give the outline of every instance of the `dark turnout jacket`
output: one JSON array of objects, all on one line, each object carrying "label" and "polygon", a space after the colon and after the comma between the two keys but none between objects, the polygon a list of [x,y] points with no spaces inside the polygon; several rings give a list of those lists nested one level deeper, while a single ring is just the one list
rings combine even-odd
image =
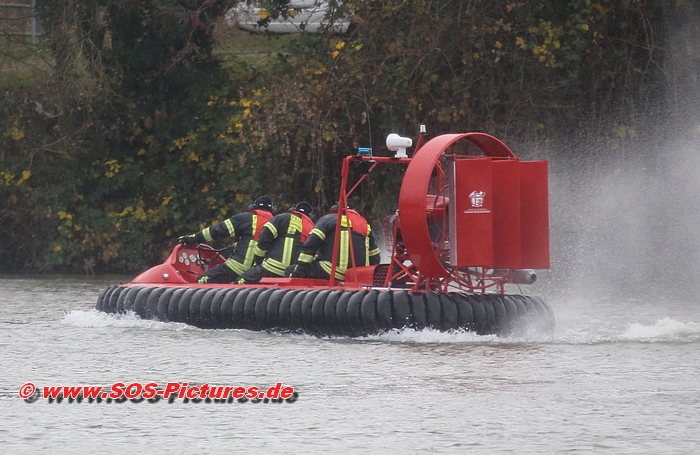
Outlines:
[{"label": "dark turnout jacket", "polygon": [[254,254],[260,258],[264,258],[260,267],[275,275],[284,276],[286,268],[297,262],[301,247],[314,226],[313,221],[306,214],[294,211],[277,215],[264,225]]},{"label": "dark turnout jacket", "polygon": [[227,260],[226,265],[234,272],[240,275],[253,265],[255,249],[263,227],[274,215],[266,210],[256,209],[237,214],[221,223],[207,228],[195,234],[195,239],[198,243],[209,242],[219,239],[229,237],[235,239],[236,243],[231,257]]},{"label": "dark turnout jacket", "polygon": [[[343,281],[347,269],[354,266],[365,266],[378,264],[380,260],[380,252],[369,224],[359,213],[349,208],[341,218],[341,229],[339,241],[335,278]],[[338,212],[332,212],[319,219],[302,248],[299,258],[299,263],[311,263],[315,258],[321,267],[330,275],[332,270],[333,249],[338,218]]]}]

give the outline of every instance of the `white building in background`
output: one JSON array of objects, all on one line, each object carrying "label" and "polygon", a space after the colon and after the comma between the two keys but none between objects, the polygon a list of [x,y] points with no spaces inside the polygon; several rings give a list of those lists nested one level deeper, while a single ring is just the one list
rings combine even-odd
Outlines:
[{"label": "white building in background", "polygon": [[[267,32],[280,34],[299,33],[305,32],[310,33],[318,33],[322,25],[328,28],[328,23],[324,20],[328,5],[326,1],[320,0],[291,0],[288,7],[297,11],[296,16],[285,19],[281,17],[275,20],[271,20],[264,28],[257,25],[261,18],[259,13],[261,9],[257,5],[255,1],[241,0],[237,6],[229,10],[226,15],[226,20],[229,25],[253,32]],[[346,18],[330,24],[330,30],[334,33],[343,33],[348,30],[349,22]]]}]

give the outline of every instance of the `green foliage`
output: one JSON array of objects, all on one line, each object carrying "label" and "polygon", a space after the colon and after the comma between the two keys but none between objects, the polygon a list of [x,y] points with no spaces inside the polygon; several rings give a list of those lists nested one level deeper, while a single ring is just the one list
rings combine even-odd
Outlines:
[{"label": "green foliage", "polygon": [[[488,131],[510,144],[538,143],[535,154],[568,153],[551,145],[574,130],[590,141],[600,141],[613,155],[622,141],[647,140],[661,129],[641,128],[642,111],[662,112],[667,108],[659,86],[665,82],[664,52],[660,43],[670,14],[698,13],[689,3],[597,0],[535,1],[495,0],[368,0],[330,1],[328,21],[350,18],[352,25],[348,34],[301,35],[274,41],[275,58],[258,58],[232,53],[216,53],[215,25],[232,2],[228,0],[61,0],[38,3],[52,60],[52,77],[41,85],[17,84],[0,103],[0,263],[5,271],[27,270],[97,272],[136,272],[165,258],[179,235],[191,233],[247,207],[256,196],[268,193],[282,209],[300,200],[309,200],[320,214],[337,200],[342,158],[362,146],[372,146],[375,154],[385,154],[384,139],[390,131],[414,137],[419,124],[427,125],[429,135],[469,131]],[[359,207],[374,223],[394,210],[403,170],[380,170],[354,194]],[[266,0],[267,20],[296,13],[285,0]],[[361,169],[351,169],[351,179],[361,176]],[[225,69],[216,55],[226,55]]]},{"label": "green foliage", "polygon": [[[649,86],[663,82],[650,64],[659,51],[650,38],[649,8],[640,2],[573,0],[562,2],[542,2],[433,0],[429,1],[361,0],[336,3],[334,13],[351,16],[353,24],[348,35],[299,36],[281,56],[249,122],[244,125],[242,136],[256,136],[255,148],[269,150],[281,150],[305,164],[292,174],[295,193],[309,195],[319,207],[336,199],[341,158],[361,146],[373,145],[376,153],[382,153],[383,140],[390,131],[414,136],[419,124],[426,124],[430,136],[458,131],[483,131],[495,135],[509,143],[532,141],[544,143],[583,125],[594,131],[609,123],[628,125],[631,115],[624,107],[641,100]],[[374,187],[362,187],[376,199],[395,193],[401,175],[380,177]],[[389,206],[380,200],[375,206]]]},{"label": "green foliage", "polygon": [[[214,93],[220,92],[228,79],[212,54],[214,23],[228,8],[228,0],[190,1],[186,0],[122,1],[63,0],[55,2],[38,2],[47,41],[54,56],[54,75],[41,92],[23,93],[6,103],[3,107],[3,188],[3,215],[0,227],[4,239],[10,240],[1,250],[9,270],[23,268],[38,270],[137,271],[147,263],[161,260],[174,235],[203,216],[199,195],[191,195],[197,176],[186,173],[189,163],[174,142],[193,133],[198,113]],[[21,102],[21,96],[35,100],[36,110]],[[236,94],[237,87],[224,88]],[[36,237],[26,237],[27,229]]]}]

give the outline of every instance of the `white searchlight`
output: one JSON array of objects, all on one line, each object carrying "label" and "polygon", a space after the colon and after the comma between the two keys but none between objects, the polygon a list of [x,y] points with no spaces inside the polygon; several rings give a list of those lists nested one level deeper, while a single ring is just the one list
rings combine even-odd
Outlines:
[{"label": "white searchlight", "polygon": [[404,137],[402,137],[394,133],[392,133],[387,136],[386,143],[388,150],[396,152],[394,158],[407,158],[406,148],[412,146],[412,139]]}]

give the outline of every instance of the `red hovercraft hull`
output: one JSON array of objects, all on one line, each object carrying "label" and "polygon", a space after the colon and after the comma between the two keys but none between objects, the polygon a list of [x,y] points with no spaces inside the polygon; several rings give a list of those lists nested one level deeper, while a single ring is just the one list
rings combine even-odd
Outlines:
[{"label": "red hovercraft hull", "polygon": [[[96,309],[108,313],[135,312],[140,318],[183,323],[209,329],[241,329],[313,334],[317,336],[359,337],[407,328],[446,331],[469,331],[484,335],[526,337],[552,334],[555,326],[554,313],[541,297],[505,293],[506,284],[531,284],[536,277],[531,268],[549,268],[549,245],[546,162],[521,163],[502,142],[481,132],[439,136],[422,146],[423,134],[411,159],[400,148],[412,144],[408,138],[387,139],[387,148],[398,153],[391,158],[362,154],[344,159],[338,217],[347,209],[347,199],[360,182],[379,164],[408,164],[395,220],[384,219],[384,236],[391,259],[389,264],[347,269],[344,281],[290,278],[265,278],[257,285],[219,284],[196,284],[197,277],[225,259],[208,245],[176,246],[166,261],[145,271],[130,282],[105,288],[98,297]],[[350,163],[359,161],[371,166],[369,170],[348,192],[347,180]],[[483,158],[460,154],[455,146],[466,142],[483,152]]]}]

